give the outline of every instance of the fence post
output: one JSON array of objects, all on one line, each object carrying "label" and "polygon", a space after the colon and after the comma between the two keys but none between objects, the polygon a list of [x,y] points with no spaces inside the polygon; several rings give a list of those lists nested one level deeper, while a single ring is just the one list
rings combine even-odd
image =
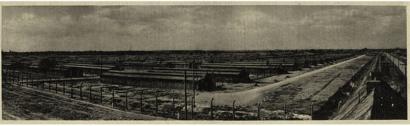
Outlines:
[{"label": "fence post", "polygon": [[125,109],[128,110],[128,90],[126,90],[125,93]]},{"label": "fence post", "polygon": [[44,91],[45,87],[45,81],[44,80],[41,82],[39,83],[42,83],[42,88]]},{"label": "fence post", "polygon": [[194,101],[195,97],[194,96],[190,97],[192,98],[191,101],[191,119],[194,119],[194,106],[195,108]]},{"label": "fence post", "polygon": [[26,72],[24,72],[24,79],[25,81],[24,82],[26,83],[26,87],[29,87],[28,78],[28,73]]},{"label": "fence post", "polygon": [[358,91],[358,105],[361,101],[361,93],[362,92]]},{"label": "fence post", "polygon": [[70,88],[71,92],[70,90],[70,97],[73,98],[74,98],[73,93],[74,93],[73,84],[71,82]]},{"label": "fence post", "polygon": [[82,87],[83,89],[83,83],[80,83],[80,88],[79,86],[80,92],[80,98],[82,101],[83,97],[83,92]]},{"label": "fence post", "polygon": [[48,90],[51,91],[51,78],[50,81],[48,83]]},{"label": "fence post", "polygon": [[112,88],[112,108],[116,107],[115,106],[115,90],[116,89]]},{"label": "fence post", "polygon": [[32,87],[34,87],[35,83],[34,85],[34,81],[32,73],[30,73],[30,79]]},{"label": "fence post", "polygon": [[175,96],[172,96],[172,115],[174,118],[175,114],[175,110],[176,112],[175,105]]},{"label": "fence post", "polygon": [[339,101],[337,106],[338,108],[338,112],[340,110],[342,101]]},{"label": "fence post", "polygon": [[184,74],[184,93],[185,99],[184,97],[185,107],[185,120],[189,119],[188,118],[188,114],[187,103],[188,105],[187,100],[187,72],[185,69]]},{"label": "fence post", "polygon": [[18,72],[16,72],[17,76],[16,80],[18,81],[16,82],[18,86],[21,86],[20,81],[20,73]]},{"label": "fence post", "polygon": [[314,106],[312,101],[311,104],[311,109],[310,107],[311,110],[311,114],[310,112],[311,116],[311,120],[313,120]]},{"label": "fence post", "polygon": [[55,87],[55,92],[57,95],[58,91],[58,84],[56,80]]},{"label": "fence post", "polygon": [[67,81],[63,80],[63,92],[62,90],[63,94],[64,96],[65,94],[65,92],[66,82]]},{"label": "fence post", "polygon": [[284,111],[284,116],[285,114],[284,118],[286,121],[287,117],[287,113],[286,102],[284,105],[284,109],[283,107]]},{"label": "fence post", "polygon": [[89,101],[92,102],[92,86],[93,88],[92,84],[89,88]]},{"label": "fence post", "polygon": [[143,111],[143,90],[141,90],[140,97],[140,110],[142,114]]},{"label": "fence post", "polygon": [[158,92],[160,91],[156,90],[155,93],[155,114],[158,114]]},{"label": "fence post", "polygon": [[235,99],[232,104],[232,119],[235,120],[235,101],[236,103]]},{"label": "fence post", "polygon": [[257,120],[260,120],[261,118],[260,112],[261,106],[260,102],[259,104],[258,102],[257,113]]},{"label": "fence post", "polygon": [[213,120],[214,119],[213,112],[213,104],[214,98],[211,99],[210,107],[211,119]]},{"label": "fence post", "polygon": [[100,104],[103,104],[103,87],[100,87]]}]

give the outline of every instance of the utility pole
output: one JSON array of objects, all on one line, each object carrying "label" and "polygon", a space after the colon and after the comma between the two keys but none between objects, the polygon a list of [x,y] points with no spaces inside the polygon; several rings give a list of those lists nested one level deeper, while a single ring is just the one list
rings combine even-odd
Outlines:
[{"label": "utility pole", "polygon": [[195,91],[196,90],[195,87],[196,89],[195,80],[196,82],[195,77],[195,70],[194,72],[195,59],[192,64],[192,87],[193,91],[192,104],[192,109],[191,107],[192,115],[192,119],[194,119],[194,115],[195,101],[195,94],[196,96]]}]

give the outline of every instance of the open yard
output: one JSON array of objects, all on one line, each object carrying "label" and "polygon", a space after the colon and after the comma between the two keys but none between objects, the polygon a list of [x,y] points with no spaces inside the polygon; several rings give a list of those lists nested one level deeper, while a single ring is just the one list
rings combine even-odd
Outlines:
[{"label": "open yard", "polygon": [[24,87],[9,87],[9,85],[3,85],[2,92],[2,100],[7,102],[2,103],[3,110],[2,112],[4,119],[16,119],[39,120],[47,119],[50,120],[62,120],[60,119],[69,120],[138,120],[165,119],[163,118],[150,116],[128,112],[123,111],[87,102],[67,98],[59,95],[35,89],[28,88]]}]

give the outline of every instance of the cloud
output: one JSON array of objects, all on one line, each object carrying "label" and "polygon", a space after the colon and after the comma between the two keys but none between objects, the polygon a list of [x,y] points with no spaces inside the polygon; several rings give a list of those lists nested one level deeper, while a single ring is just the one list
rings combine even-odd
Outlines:
[{"label": "cloud", "polygon": [[405,19],[405,8],[392,6],[385,7],[359,6],[98,6],[76,7],[3,7],[3,33],[2,46],[3,50],[26,51],[65,50],[163,50],[190,49],[219,50],[266,49],[341,48],[381,48],[404,47],[406,42]]}]

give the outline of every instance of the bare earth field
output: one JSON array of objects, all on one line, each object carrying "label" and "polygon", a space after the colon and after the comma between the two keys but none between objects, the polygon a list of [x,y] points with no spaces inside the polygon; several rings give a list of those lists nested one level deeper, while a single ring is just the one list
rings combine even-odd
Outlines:
[{"label": "bare earth field", "polygon": [[2,111],[3,119],[8,120],[12,119],[45,120],[43,119],[56,120],[99,120],[141,120],[164,119],[162,118],[127,112],[99,105],[77,100],[71,99],[51,93],[39,90],[22,87],[10,87],[6,85],[3,85],[2,92],[3,107]]},{"label": "bare earth field", "polygon": [[264,102],[263,106],[268,109],[271,107],[284,106],[285,103],[288,109],[296,113],[302,113],[309,114],[310,112],[311,105],[316,106],[313,110],[319,109],[328,99],[331,96],[352,77],[357,70],[358,70],[372,58],[364,56],[349,62],[335,66],[334,67],[312,75],[309,77],[299,78],[301,79],[280,86],[273,91],[266,94],[263,101]]},{"label": "bare earth field", "polygon": [[[360,56],[355,58],[316,70],[304,73],[298,76],[292,77],[279,82],[270,84],[249,90],[230,93],[200,93],[197,97],[198,103],[208,104],[212,96],[215,100],[215,104],[220,105],[231,105],[234,99],[238,105],[253,105],[261,101],[265,101],[263,104],[264,108],[269,109],[269,107],[276,108],[286,103],[288,108],[303,108],[303,113],[308,113],[304,110],[310,108],[311,100],[315,106],[318,106],[327,100],[327,98],[334,94],[338,89],[341,86],[352,77],[355,72],[363,65],[368,62],[371,58],[367,56]],[[299,111],[294,109],[292,110]]]}]

